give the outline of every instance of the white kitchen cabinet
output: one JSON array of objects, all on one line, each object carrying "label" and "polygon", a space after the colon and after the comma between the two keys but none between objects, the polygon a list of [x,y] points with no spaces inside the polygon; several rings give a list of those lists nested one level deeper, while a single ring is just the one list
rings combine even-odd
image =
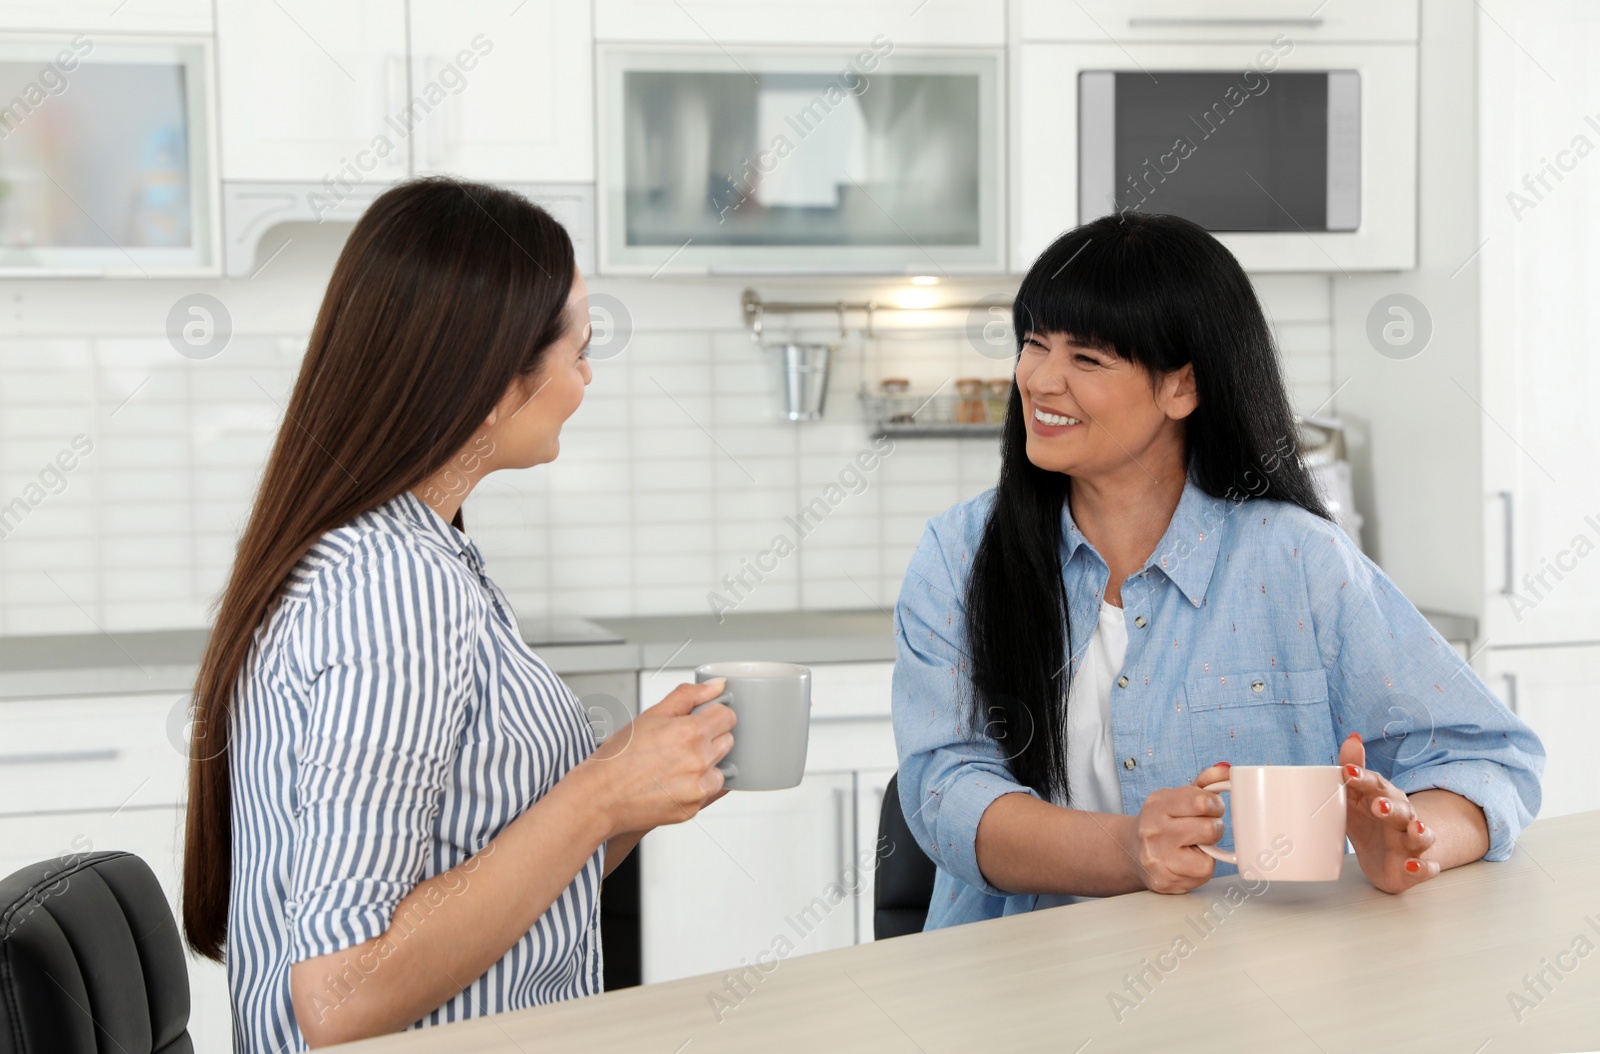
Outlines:
[{"label": "white kitchen cabinet", "polygon": [[1224,9],[1215,4],[1197,5],[1190,0],[1075,0],[1071,4],[1053,0],[1018,0],[1016,12],[1018,35],[1025,40],[1054,40],[1140,42],[1179,40],[1235,40],[1242,30],[1265,38],[1281,32],[1308,43],[1331,39],[1388,42],[1416,40],[1419,18],[1415,0],[1344,0],[1340,4],[1315,8],[1315,16],[1279,0],[1228,0]]},{"label": "white kitchen cabinet", "polygon": [[[181,887],[184,806],[188,757],[186,697],[176,693],[139,694],[0,701],[0,851],[0,875],[7,875],[31,863],[111,850],[125,850],[140,855],[156,874],[177,918]],[[231,1009],[224,967],[190,955],[191,1031],[197,1052],[231,1050]]]},{"label": "white kitchen cabinet", "polygon": [[366,0],[331,5],[295,0],[266,4],[253,0],[219,0],[218,21],[224,179],[237,182],[325,182],[324,196],[347,197],[351,185],[384,183],[422,174],[445,173],[500,183],[587,183],[594,178],[591,15],[582,0],[534,0],[511,6],[479,0],[410,0],[409,4]]},{"label": "white kitchen cabinet", "polygon": [[643,981],[647,983],[736,969],[798,954],[846,946],[855,942],[856,912],[850,859],[855,847],[853,781],[851,773],[809,773],[800,785],[789,790],[731,793],[687,823],[655,829],[641,844],[641,896]]},{"label": "white kitchen cabinet", "polygon": [[223,179],[234,181],[290,181],[328,185],[337,194],[337,184],[380,183],[404,178],[409,172],[410,131],[407,126],[406,7],[391,0],[344,0],[338,4],[311,0],[218,0],[216,7]]},{"label": "white kitchen cabinet", "polygon": [[1006,18],[1004,0],[928,0],[906,4],[897,0],[817,0],[803,5],[786,0],[597,0],[595,7],[596,36],[605,41],[705,44],[774,44],[789,47],[811,45],[861,45],[880,35],[900,46],[999,46],[1005,43]]},{"label": "white kitchen cabinet", "polygon": [[[1419,157],[1418,268],[1411,273],[1333,276],[1335,413],[1348,424],[1366,550],[1420,606],[1473,616],[1481,629],[1472,651],[1480,673],[1505,661],[1523,667],[1544,646],[1569,646],[1575,675],[1600,684],[1600,598],[1600,461],[1600,426],[1588,397],[1600,380],[1593,349],[1600,336],[1594,245],[1600,238],[1600,184],[1589,178],[1594,135],[1584,98],[1600,90],[1600,72],[1589,59],[1600,43],[1600,24],[1584,0],[1488,0],[1476,6],[1420,5],[1427,60],[1420,64]],[[1522,699],[1535,690],[1518,680]]]},{"label": "white kitchen cabinet", "polygon": [[437,103],[417,122],[414,138],[414,174],[449,173],[495,182],[580,183],[594,180],[592,80],[593,54],[590,5],[584,0],[530,0],[517,6],[486,0],[410,0],[411,95]]},{"label": "white kitchen cabinet", "polygon": [[479,0],[360,0],[327,6],[296,0],[267,4],[252,0],[220,0],[218,10],[225,273],[234,278],[253,274],[259,265],[257,247],[272,226],[290,222],[354,222],[388,185],[415,175],[448,174],[504,185],[546,206],[569,231],[581,270],[594,271],[594,123],[591,20],[588,0],[534,0],[510,5]]},{"label": "white kitchen cabinet", "polygon": [[[857,861],[868,860],[858,895],[856,939],[857,943],[865,943],[874,940],[874,898],[879,819],[888,783],[895,773],[894,767],[856,771],[855,772]],[[892,847],[891,852],[902,852],[908,849],[919,851],[915,846],[897,846]]]},{"label": "white kitchen cabinet", "polygon": [[186,791],[185,700],[177,695],[155,694],[0,702],[5,738],[0,747],[0,816],[81,811],[131,809],[173,805],[183,801]]},{"label": "white kitchen cabinet", "polygon": [[[180,892],[184,810],[180,805],[156,808],[135,808],[0,817],[0,875],[8,875],[25,866],[50,859],[69,861],[84,854],[121,849],[136,854],[152,868],[177,918]],[[214,1052],[232,1050],[231,1006],[224,966],[189,955],[189,972],[191,995],[190,1031],[196,1052]],[[67,722],[78,701],[63,701],[63,723]],[[0,702],[0,715],[12,704]]]},{"label": "white kitchen cabinet", "polygon": [[[1513,7],[1490,5],[1490,12],[1516,35],[1516,42],[1480,17],[1481,229],[1480,291],[1482,311],[1486,605],[1486,634],[1494,645],[1600,642],[1600,421],[1592,396],[1600,387],[1600,314],[1593,293],[1600,270],[1594,248],[1600,238],[1600,183],[1587,177],[1594,119],[1582,100],[1600,90],[1600,73],[1589,60],[1600,41],[1592,5],[1581,0],[1535,0]],[[1545,57],[1544,66],[1529,64],[1522,48]]]},{"label": "white kitchen cabinet", "polygon": [[[645,837],[640,850],[643,980],[648,983],[704,973],[721,973],[784,956],[823,950],[872,939],[871,911],[877,820],[883,790],[897,763],[890,717],[891,662],[813,664],[811,732],[805,778],[796,789],[730,793],[687,823],[658,829]],[[675,668],[640,674],[640,706],[653,706],[677,684],[693,681],[693,668]]]},{"label": "white kitchen cabinet", "polygon": [[1493,649],[1488,660],[1490,675],[1488,683],[1539,735],[1547,753],[1540,818],[1600,809],[1600,767],[1593,762],[1594,745],[1600,742],[1600,707],[1594,706],[1595,671],[1600,668],[1600,645]]},{"label": "white kitchen cabinet", "polygon": [[211,0],[141,0],[124,3],[113,0],[0,0],[0,25],[9,30],[67,31],[91,35],[98,40],[101,35],[137,33],[194,35],[213,32]]}]

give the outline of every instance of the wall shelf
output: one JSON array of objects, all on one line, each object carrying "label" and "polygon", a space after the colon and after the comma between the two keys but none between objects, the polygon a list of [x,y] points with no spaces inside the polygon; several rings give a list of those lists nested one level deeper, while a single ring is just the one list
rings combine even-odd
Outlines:
[{"label": "wall shelf", "polygon": [[[860,397],[872,437],[931,438],[960,438],[997,437],[1001,434],[1004,403],[989,396],[965,396],[954,394],[921,395],[910,393],[882,394],[862,393]],[[982,420],[962,419],[972,413],[974,406],[983,414]],[[999,401],[999,412],[994,408]]]}]

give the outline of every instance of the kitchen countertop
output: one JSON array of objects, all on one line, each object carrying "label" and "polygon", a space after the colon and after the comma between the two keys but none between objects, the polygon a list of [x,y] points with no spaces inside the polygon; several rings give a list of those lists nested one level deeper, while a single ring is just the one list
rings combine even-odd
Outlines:
[{"label": "kitchen countertop", "polygon": [[[532,645],[558,674],[655,670],[668,665],[691,666],[718,660],[765,659],[806,663],[892,661],[896,654],[888,612],[849,610],[728,614],[721,623],[712,614],[591,619],[624,639],[622,643]],[[183,692],[191,689],[208,635],[201,629],[0,637],[0,700],[84,695]]]},{"label": "kitchen countertop", "polygon": [[1600,1050],[1600,966],[1581,966],[1600,933],[1600,811],[1540,820],[1528,827],[1509,861],[1469,863],[1397,897],[1375,890],[1349,855],[1337,882],[1301,883],[1233,877],[1216,879],[1184,896],[1139,892],[791,958],[767,934],[751,933],[752,966],[740,973],[692,977],[338,1046],[353,1054],[486,1054],[490,1052],[761,1051],[765,1054],[818,1051],[1173,1051],[1543,1051]]},{"label": "kitchen countertop", "polygon": [[[694,666],[709,661],[760,659],[808,663],[894,661],[895,651],[890,614],[883,610],[732,613],[720,621],[711,614],[598,618],[592,620],[623,638],[623,643],[533,645],[542,658],[560,675]],[[208,634],[204,629],[0,637],[0,700],[44,697],[188,691],[192,685]],[[1476,621],[1470,617],[1424,611],[1432,625],[1450,642],[1466,642],[1476,637]]]}]

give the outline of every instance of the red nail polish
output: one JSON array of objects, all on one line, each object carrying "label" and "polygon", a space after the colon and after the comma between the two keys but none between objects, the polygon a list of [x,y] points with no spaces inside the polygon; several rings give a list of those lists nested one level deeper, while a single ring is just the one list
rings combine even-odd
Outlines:
[{"label": "red nail polish", "polygon": [[1359,742],[1363,742],[1361,735],[1357,732],[1352,732],[1347,736],[1347,740],[1354,739]]},{"label": "red nail polish", "polygon": [[1224,761],[1215,763],[1213,767],[1231,768],[1231,763]]},{"label": "red nail polish", "polygon": [[1425,833],[1425,828],[1423,822],[1419,820],[1416,825],[1418,834]]},{"label": "red nail polish", "polygon": [[1414,860],[1408,860],[1405,865],[1407,871],[1414,874],[1420,872],[1421,868],[1420,861]]},{"label": "red nail polish", "polygon": [[1379,809],[1382,814],[1386,815],[1390,813],[1392,809],[1391,803],[1386,799],[1379,798],[1378,803]]},{"label": "red nail polish", "polygon": [[1354,765],[1345,765],[1345,771],[1348,777],[1352,779],[1358,778],[1360,774],[1360,770]]}]

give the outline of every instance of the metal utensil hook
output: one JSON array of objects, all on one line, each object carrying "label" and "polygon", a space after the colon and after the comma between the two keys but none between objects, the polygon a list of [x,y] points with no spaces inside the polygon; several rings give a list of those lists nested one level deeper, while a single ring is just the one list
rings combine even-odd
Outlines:
[{"label": "metal utensil hook", "polygon": [[741,307],[744,318],[751,331],[752,342],[759,345],[762,339],[763,328],[764,305],[758,294],[752,289],[746,289],[741,296]]},{"label": "metal utensil hook", "polygon": [[848,335],[846,325],[846,303],[842,300],[838,300],[835,305],[835,309],[837,313],[839,330],[839,337],[844,340]]}]

